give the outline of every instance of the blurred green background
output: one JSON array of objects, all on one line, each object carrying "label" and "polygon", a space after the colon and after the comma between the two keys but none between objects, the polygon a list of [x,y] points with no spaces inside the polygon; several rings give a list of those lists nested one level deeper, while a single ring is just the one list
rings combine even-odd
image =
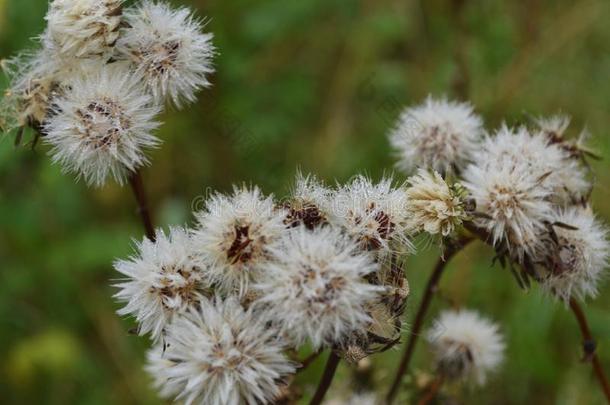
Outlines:
[{"label": "blurred green background", "polygon": [[[165,144],[152,154],[152,166],[144,171],[157,226],[191,222],[191,204],[209,188],[229,190],[233,182],[257,183],[267,192],[285,194],[298,167],[330,181],[343,180],[362,172],[378,177],[394,169],[386,134],[402,106],[421,101],[428,93],[472,100],[491,130],[505,119],[510,123],[526,122],[530,117],[561,112],[573,115],[576,129],[586,125],[593,135],[592,142],[603,155],[610,156],[610,139],[607,132],[610,113],[610,3],[606,0],[591,1],[409,0],[222,0],[176,1],[211,19],[206,29],[214,32],[218,52],[213,88],[202,93],[199,103],[182,111],[166,113],[160,135]],[[111,184],[101,189],[90,189],[50,164],[44,145],[34,150],[13,147],[12,137],[3,137],[0,146],[0,402],[14,404],[159,404],[142,369],[147,340],[127,334],[133,322],[117,317],[112,299],[113,259],[130,254],[133,239],[143,237],[130,190]],[[501,322],[509,344],[505,365],[483,390],[462,390],[459,396],[467,404],[594,404],[603,402],[588,365],[581,364],[580,335],[567,309],[542,297],[536,289],[526,293],[518,289],[509,273],[490,267],[491,251],[475,245],[454,261],[442,285],[442,299],[436,300],[433,312],[452,303],[476,308]],[[0,59],[33,45],[32,39],[43,30],[46,0],[0,0]],[[602,286],[601,297],[586,306],[605,367],[610,373],[610,286]],[[439,252],[422,242],[420,254],[407,262],[412,293],[408,316],[410,321],[427,275]],[[603,218],[610,219],[609,160],[593,163],[599,177],[594,203]],[[372,381],[385,392],[399,356],[396,350],[373,358]],[[324,361],[319,361],[298,379],[305,395],[310,395]],[[343,365],[330,397],[353,384],[352,370]],[[417,350],[416,369],[429,372],[429,354],[423,344]]]}]

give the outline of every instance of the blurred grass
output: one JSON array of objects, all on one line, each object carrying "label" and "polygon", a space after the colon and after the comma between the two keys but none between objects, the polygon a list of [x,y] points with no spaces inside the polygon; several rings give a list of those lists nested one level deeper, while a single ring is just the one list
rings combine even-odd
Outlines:
[{"label": "blurred grass", "polygon": [[[429,93],[468,97],[485,117],[490,129],[506,119],[510,124],[561,111],[573,115],[576,127],[587,126],[600,153],[610,157],[608,121],[610,110],[610,9],[607,0],[506,2],[499,0],[466,0],[460,9],[458,0],[308,0],[288,2],[278,0],[172,1],[190,5],[211,18],[207,28],[215,33],[219,53],[213,89],[203,92],[199,104],[163,117],[163,147],[152,154],[152,166],[144,171],[158,226],[190,222],[191,203],[209,187],[227,191],[234,182],[252,182],[280,195],[285,194],[297,167],[331,181],[344,180],[361,171],[376,177],[392,171],[393,161],[385,135],[403,105],[418,102]],[[128,404],[159,403],[142,368],[146,340],[127,335],[132,321],[117,318],[110,285],[113,278],[112,259],[130,254],[131,240],[142,235],[129,190],[112,184],[100,190],[88,189],[50,164],[43,146],[34,151],[13,148],[11,139],[0,140],[0,357],[0,402],[15,404]],[[580,364],[580,337],[568,310],[545,299],[535,289],[527,293],[518,290],[509,273],[490,267],[491,251],[474,245],[451,264],[434,311],[453,303],[475,307],[500,321],[510,344],[506,365],[484,390],[460,393],[468,404],[594,404],[603,402],[587,365]],[[44,27],[45,0],[0,0],[0,59],[27,47]],[[608,286],[604,286],[601,297],[586,306],[606,370],[610,370],[610,334]],[[407,263],[412,291],[409,320],[437,251],[426,247]],[[599,180],[593,201],[601,216],[610,219],[609,164],[607,160],[593,163]],[[386,388],[399,356],[394,350],[373,359],[374,381]],[[324,361],[319,360],[298,380],[309,395]],[[342,365],[336,389],[349,388],[353,371]],[[429,355],[422,344],[416,354],[416,368],[427,372]]]}]

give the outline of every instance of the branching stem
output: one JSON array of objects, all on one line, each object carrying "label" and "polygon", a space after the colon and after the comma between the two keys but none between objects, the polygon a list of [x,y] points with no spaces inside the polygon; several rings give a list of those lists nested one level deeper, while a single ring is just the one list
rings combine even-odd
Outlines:
[{"label": "branching stem", "polygon": [[387,395],[386,400],[388,405],[394,401],[402,379],[407,370],[423,325],[424,320],[434,295],[437,290],[442,275],[450,259],[460,251],[467,245],[475,239],[471,237],[464,237],[456,243],[448,246],[445,252],[444,257],[439,259],[429,279],[423,296],[416,314],[416,316],[410,331],[409,339],[398,369],[391,387]]}]

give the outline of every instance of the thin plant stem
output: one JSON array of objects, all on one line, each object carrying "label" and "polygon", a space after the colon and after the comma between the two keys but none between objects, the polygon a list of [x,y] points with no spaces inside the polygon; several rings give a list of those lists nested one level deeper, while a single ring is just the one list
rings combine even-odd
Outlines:
[{"label": "thin plant stem", "polygon": [[322,352],[323,351],[319,350],[309,355],[299,362],[301,365],[299,369],[295,372],[299,373],[303,371],[313,363],[319,356]]},{"label": "thin plant stem", "polygon": [[418,405],[426,405],[430,403],[438,394],[444,382],[443,376],[438,376],[440,377],[435,378],[430,387],[426,390],[425,394],[418,403]]},{"label": "thin plant stem", "polygon": [[[591,332],[584,312],[576,300],[573,297],[570,301],[570,307],[577,321],[583,337],[583,346],[585,354],[585,360],[590,361],[595,375],[601,387],[607,401],[610,405],[610,386],[604,372],[596,352],[596,344]],[[466,229],[478,237],[482,241],[488,245],[492,245],[491,241],[492,239],[487,231],[476,226],[469,222],[464,224]]]},{"label": "thin plant stem", "polygon": [[133,172],[129,177],[129,182],[138,206],[138,212],[141,218],[147,238],[154,242],[156,238],[153,224],[151,214],[149,209],[147,196],[144,187],[141,172],[138,170]]},{"label": "thin plant stem", "polygon": [[575,299],[571,298],[570,303],[570,307],[578,323],[583,339],[583,347],[585,355],[585,361],[591,362],[594,373],[604,393],[606,400],[610,405],[610,386],[607,379],[596,352],[596,343],[592,335],[585,315],[581,307]]},{"label": "thin plant stem", "polygon": [[331,351],[325,367],[323,375],[321,379],[314,395],[311,401],[310,400],[310,405],[319,405],[323,402],[324,397],[330,386],[333,379],[340,360],[340,358],[332,351]]},{"label": "thin plant stem", "polygon": [[398,391],[402,379],[407,370],[415,348],[427,312],[431,303],[433,297],[438,288],[441,277],[450,259],[467,245],[475,239],[469,236],[463,238],[456,243],[449,245],[444,253],[444,257],[439,259],[429,279],[423,296],[417,311],[415,319],[413,323],[405,350],[398,369],[386,398],[387,404],[391,404],[394,400]]}]

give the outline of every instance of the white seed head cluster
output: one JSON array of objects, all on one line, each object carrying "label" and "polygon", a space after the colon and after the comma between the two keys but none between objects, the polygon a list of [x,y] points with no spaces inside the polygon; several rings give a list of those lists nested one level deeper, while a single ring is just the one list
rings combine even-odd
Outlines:
[{"label": "white seed head cluster", "polygon": [[436,358],[438,372],[444,377],[450,380],[471,380],[482,386],[486,381],[488,373],[494,371],[502,361],[505,347],[505,343],[497,325],[482,317],[475,311],[459,310],[461,311],[446,311],[441,314],[427,334],[427,339],[431,346]]},{"label": "white seed head cluster", "polygon": [[423,104],[408,108],[402,113],[396,126],[390,134],[390,141],[398,156],[398,168],[408,173],[419,167],[435,170],[443,174],[449,174],[460,170],[475,157],[474,153],[478,150],[478,143],[483,132],[482,125],[482,120],[474,111],[472,106],[467,103],[452,102],[445,99],[436,99],[429,97]]},{"label": "white seed head cluster", "polygon": [[584,298],[597,296],[597,283],[603,276],[603,272],[608,266],[608,260],[610,256],[610,245],[607,238],[607,231],[598,221],[590,209],[578,207],[557,210],[553,219],[555,224],[550,232],[554,234],[546,237],[541,248],[537,253],[536,259],[543,265],[542,286],[553,294],[567,302],[573,297]]},{"label": "white seed head cluster", "polygon": [[151,133],[159,126],[155,119],[160,109],[152,103],[152,97],[143,91],[139,84],[139,78],[118,66],[91,72],[70,82],[70,89],[54,100],[55,106],[51,115],[44,124],[45,142],[52,146],[51,153],[54,162],[60,163],[66,171],[72,172],[85,179],[88,184],[102,186],[110,175],[121,184],[127,175],[147,163],[145,151],[158,145],[160,141]]},{"label": "white seed head cluster", "polygon": [[149,351],[147,369],[154,378],[157,386],[164,397],[177,399],[187,404],[210,405],[230,405],[270,403],[279,395],[283,379],[295,371],[295,366],[283,353],[285,346],[272,329],[267,328],[262,317],[243,309],[235,298],[223,300],[217,298],[214,302],[203,300],[199,308],[174,321],[168,331],[165,348],[158,346]]},{"label": "white seed head cluster", "polygon": [[[378,249],[372,249],[354,229],[353,219],[343,223],[330,210],[337,195],[347,196],[346,189],[325,187],[315,177],[298,174],[294,188],[286,201],[280,201],[265,195],[256,187],[235,187],[230,195],[215,193],[208,197],[202,210],[195,213],[197,224],[195,229],[173,228],[169,234],[157,233],[156,242],[145,240],[137,245],[137,253],[127,260],[116,261],[115,268],[126,277],[118,282],[116,298],[125,305],[118,314],[135,316],[140,334],[150,334],[157,346],[150,351],[148,368],[163,396],[188,403],[207,404],[269,403],[293,395],[285,386],[296,366],[285,358],[285,352],[297,350],[305,345],[316,350],[331,349],[346,359],[363,358],[384,348],[399,335],[409,289],[403,270],[394,259],[380,262]],[[356,197],[356,189],[366,193],[362,201],[355,201],[356,207],[380,208],[391,220],[377,221],[373,231],[379,236],[379,227],[397,220],[405,193],[403,187],[393,188],[389,179],[376,184],[361,176],[347,187]],[[393,199],[400,201],[395,207],[387,201]],[[359,212],[370,214],[365,208]]]},{"label": "white seed head cluster", "polygon": [[121,315],[134,315],[139,324],[139,334],[150,334],[154,341],[161,339],[166,327],[176,314],[183,314],[195,307],[203,300],[207,287],[203,265],[194,253],[189,235],[183,228],[172,228],[168,235],[161,231],[156,233],[156,243],[146,239],[136,245],[137,253],[127,260],[117,260],[114,268],[125,277],[115,285],[119,290],[114,297],[127,304],[117,312]]},{"label": "white seed head cluster", "polygon": [[251,282],[256,281],[267,265],[269,255],[268,246],[278,240],[285,229],[284,219],[286,215],[284,210],[276,207],[273,198],[263,196],[260,190],[255,187],[250,189],[242,187],[234,189],[232,196],[216,194],[211,197],[202,211],[196,214],[199,224],[194,234],[195,243],[204,260],[209,266],[209,278],[223,291],[227,293],[239,291],[240,295],[245,295]]},{"label": "white seed head cluster", "polygon": [[361,330],[366,327],[370,319],[365,310],[367,303],[373,300],[382,288],[367,283],[364,277],[376,271],[378,266],[370,255],[360,249],[358,243],[338,230],[326,226],[309,232],[304,226],[287,233],[281,241],[271,249],[272,258],[261,281],[254,288],[261,298],[257,302],[264,306],[273,305],[275,309],[272,314],[274,322],[299,345],[309,341],[314,348],[337,345],[352,332]]},{"label": "white seed head cluster", "polygon": [[214,48],[211,43],[212,34],[201,32],[202,25],[187,8],[172,9],[168,4],[162,2],[144,1],[140,7],[126,10],[125,19],[130,27],[120,38],[117,43],[118,57],[130,61],[134,66],[137,72],[141,74],[157,103],[162,104],[168,101],[179,107],[185,102],[191,103],[196,100],[195,92],[210,85],[207,77],[213,70],[211,61],[214,54]]},{"label": "white seed head cluster", "polygon": [[126,177],[147,163],[146,151],[160,143],[152,133],[158,126],[156,117],[169,101],[176,106],[195,101],[197,91],[210,85],[207,77],[213,70],[211,61],[214,54],[211,34],[202,32],[203,24],[186,8],[172,9],[166,3],[144,1],[124,9],[124,0],[52,0],[49,5],[46,30],[40,37],[38,48],[2,63],[10,82],[0,104],[0,130],[6,132],[17,130],[17,141],[22,137],[24,127],[32,127],[36,141],[40,135],[52,146],[53,160],[67,171],[85,179],[89,185],[102,186],[110,177],[122,184]]},{"label": "white seed head cluster", "polygon": [[432,235],[440,234],[446,237],[453,232],[457,226],[461,225],[466,216],[465,203],[457,191],[448,185],[438,172],[430,172],[424,169],[420,169],[417,174],[408,179],[410,186],[407,190],[408,206],[408,229],[413,233],[424,231]]},{"label": "white seed head cluster", "polygon": [[96,57],[110,53],[119,36],[122,18],[123,0],[53,0],[49,5],[49,9],[46,18],[48,26],[43,38],[47,46],[55,51],[61,58],[77,58]]},{"label": "white seed head cluster", "polygon": [[391,178],[385,178],[376,183],[364,176],[357,176],[353,181],[339,187],[329,201],[330,205],[326,210],[330,215],[329,221],[334,225],[345,229],[347,233],[360,242],[366,249],[378,252],[380,257],[386,256],[393,251],[408,252],[412,250],[412,245],[406,233],[407,211],[408,202],[404,186],[393,187]]}]

